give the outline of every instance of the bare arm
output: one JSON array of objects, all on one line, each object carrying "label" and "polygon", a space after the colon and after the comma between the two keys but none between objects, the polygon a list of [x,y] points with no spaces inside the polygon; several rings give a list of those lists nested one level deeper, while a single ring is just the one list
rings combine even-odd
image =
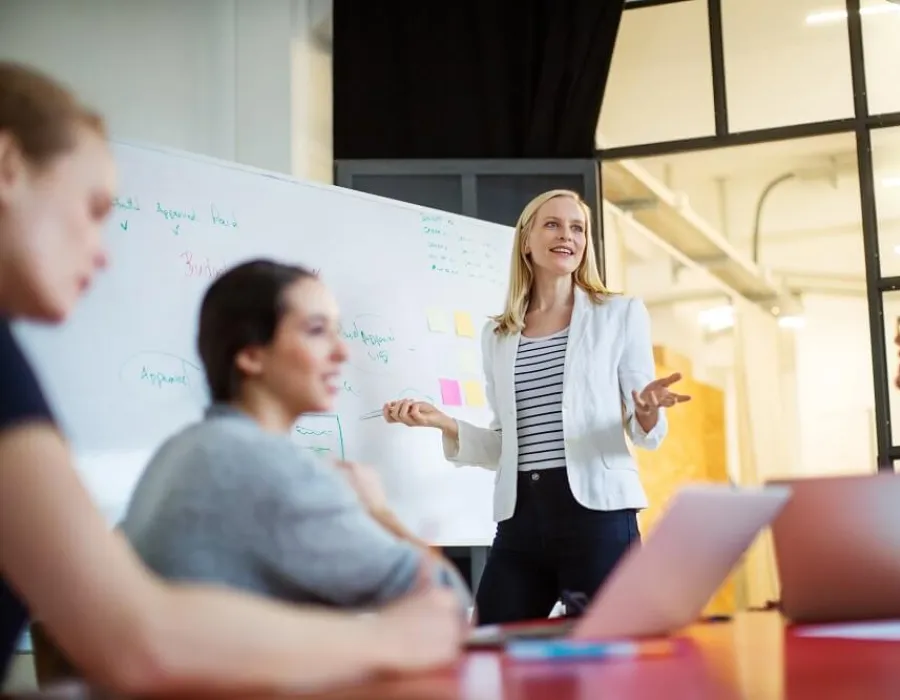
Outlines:
[{"label": "bare arm", "polygon": [[415,535],[406,527],[389,507],[387,496],[377,470],[370,466],[356,462],[345,460],[336,460],[335,465],[348,481],[368,513],[377,522],[386,530],[396,537],[411,543],[423,549],[430,549],[431,545]]},{"label": "bare arm", "polygon": [[426,551],[431,551],[432,545],[417,536],[409,530],[405,526],[393,512],[386,507],[369,509],[370,515],[385,529],[399,539],[404,540]]},{"label": "bare arm", "polygon": [[112,533],[89,498],[72,467],[67,446],[51,424],[30,422],[0,432],[0,570],[62,650],[91,679],[121,691],[138,693],[194,689],[233,691],[276,688],[305,689],[347,681],[382,671],[431,666],[453,660],[462,634],[456,602],[449,593],[429,592],[374,617],[364,618],[347,614],[286,606],[212,587],[167,585],[148,572],[121,537]]},{"label": "bare arm", "polygon": [[452,562],[442,554],[441,550],[422,539],[409,530],[389,507],[387,497],[376,469],[366,465],[345,461],[339,461],[335,464],[348,480],[369,514],[381,527],[397,538],[405,541],[424,552],[426,556],[422,557],[420,577],[444,587],[450,586],[456,593],[460,602],[467,610],[474,605],[471,590]]}]

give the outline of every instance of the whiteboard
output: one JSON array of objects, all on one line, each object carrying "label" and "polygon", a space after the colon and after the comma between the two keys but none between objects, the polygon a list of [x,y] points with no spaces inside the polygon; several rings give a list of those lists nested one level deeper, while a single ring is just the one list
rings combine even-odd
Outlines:
[{"label": "whiteboard", "polygon": [[318,454],[364,462],[379,468],[395,513],[418,535],[442,546],[489,544],[495,529],[491,514],[494,473],[475,468],[457,469],[443,459],[438,431],[391,426],[373,415],[388,400],[409,396],[433,402],[450,414],[486,426],[490,416],[484,403],[479,336],[486,318],[502,310],[513,229],[336,187],[305,182],[229,163],[148,146],[116,142],[114,150],[120,173],[120,191],[106,233],[111,262],[67,323],[57,328],[18,323],[16,332],[32,360],[76,454],[78,469],[98,504],[113,523],[119,519],[142,468],[163,440],[201,416],[209,398],[195,344],[199,306],[205,289],[221,270],[245,259],[267,257],[317,268],[342,305],[342,331],[351,352],[334,413],[304,416],[291,435],[300,446]]}]

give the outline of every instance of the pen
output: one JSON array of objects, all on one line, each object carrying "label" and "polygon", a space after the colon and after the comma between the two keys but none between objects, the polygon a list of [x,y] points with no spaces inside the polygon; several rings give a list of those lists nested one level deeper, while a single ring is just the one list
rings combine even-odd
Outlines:
[{"label": "pen", "polygon": [[668,640],[641,642],[622,641],[616,642],[593,642],[562,639],[558,640],[521,640],[509,642],[505,648],[506,655],[513,660],[528,661],[595,659],[614,658],[643,658],[668,655],[674,652],[675,645]]},{"label": "pen", "polygon": [[720,615],[712,615],[706,616],[701,618],[701,622],[708,623],[713,623],[728,622],[732,620],[731,616],[719,614]]}]

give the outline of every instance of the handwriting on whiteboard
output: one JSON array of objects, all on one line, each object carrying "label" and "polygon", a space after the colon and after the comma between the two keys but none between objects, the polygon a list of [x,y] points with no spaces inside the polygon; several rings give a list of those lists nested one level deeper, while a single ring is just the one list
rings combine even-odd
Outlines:
[{"label": "handwriting on whiteboard", "polygon": [[395,399],[410,399],[415,401],[424,402],[432,404],[436,403],[433,395],[414,387],[407,387],[398,392]]},{"label": "handwriting on whiteboard", "polygon": [[205,398],[205,378],[202,368],[197,364],[178,355],[164,352],[143,351],[127,359],[120,368],[119,377],[124,386],[137,396],[149,399],[193,396],[200,400]]},{"label": "handwriting on whiteboard", "polygon": [[230,228],[237,228],[238,226],[237,221],[233,213],[227,216],[218,210],[215,205],[210,205],[210,210],[212,222],[215,225]]},{"label": "handwriting on whiteboard", "polygon": [[211,262],[208,256],[196,255],[191,251],[184,251],[179,255],[179,259],[182,264],[185,276],[192,277],[199,277],[209,279],[215,279],[226,271],[226,266],[218,263]]},{"label": "handwriting on whiteboard", "polygon": [[441,214],[421,214],[421,231],[425,240],[427,267],[432,273],[502,284],[505,280],[505,268],[498,242],[476,239],[459,231],[452,217]]},{"label": "handwriting on whiteboard", "polygon": [[344,459],[345,451],[343,434],[340,417],[336,414],[311,414],[302,417],[294,426],[291,439],[303,449],[321,455],[340,459]]},{"label": "handwriting on whiteboard", "polygon": [[163,207],[161,203],[157,202],[156,207],[156,212],[160,214],[168,221],[176,221],[185,220],[193,222],[196,221],[197,216],[195,210],[179,209]]},{"label": "handwriting on whiteboard", "polygon": [[141,366],[140,380],[148,383],[157,388],[172,385],[188,386],[188,381],[187,373],[183,371],[172,374],[157,370],[145,364]]},{"label": "handwriting on whiteboard", "polygon": [[[199,219],[195,208],[164,206],[161,202],[157,202],[155,211],[167,221],[179,225],[186,222],[196,223]],[[209,221],[213,226],[234,229],[238,229],[238,221],[233,211],[227,212],[214,204],[209,204]],[[136,198],[116,199],[113,204],[118,208],[122,209],[139,211],[140,207]],[[173,229],[176,234],[181,232]]]},{"label": "handwriting on whiteboard", "polygon": [[361,397],[360,393],[352,383],[348,380],[344,379],[340,387],[339,386],[340,391],[350,394],[357,397]]},{"label": "handwriting on whiteboard", "polygon": [[114,208],[129,211],[140,211],[139,201],[137,197],[126,197],[114,197],[113,204]]},{"label": "handwriting on whiteboard", "polygon": [[389,322],[378,314],[360,314],[346,324],[342,324],[341,331],[343,337],[347,342],[351,356],[351,362],[355,365],[365,369],[381,368],[390,364],[397,340]]}]

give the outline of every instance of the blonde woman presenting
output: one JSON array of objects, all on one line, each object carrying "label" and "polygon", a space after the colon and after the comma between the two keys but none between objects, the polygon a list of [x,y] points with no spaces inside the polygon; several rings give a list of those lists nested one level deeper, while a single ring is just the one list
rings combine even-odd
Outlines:
[{"label": "blonde woman presenting", "polygon": [[402,399],[383,406],[386,422],[441,429],[445,457],[456,464],[477,466],[497,471],[493,515],[499,525],[476,597],[480,624],[492,624],[547,617],[556,601],[569,592],[593,596],[629,546],[640,538],[636,512],[648,503],[624,434],[638,447],[657,449],[668,431],[664,409],[690,399],[669,389],[681,375],[655,379],[648,312],[640,300],[612,294],[602,283],[593,255],[589,208],[574,191],[554,190],[535,197],[523,210],[516,227],[507,302],[504,312],[487,323],[482,340],[486,392],[494,417],[489,429],[453,419],[430,404]]}]

